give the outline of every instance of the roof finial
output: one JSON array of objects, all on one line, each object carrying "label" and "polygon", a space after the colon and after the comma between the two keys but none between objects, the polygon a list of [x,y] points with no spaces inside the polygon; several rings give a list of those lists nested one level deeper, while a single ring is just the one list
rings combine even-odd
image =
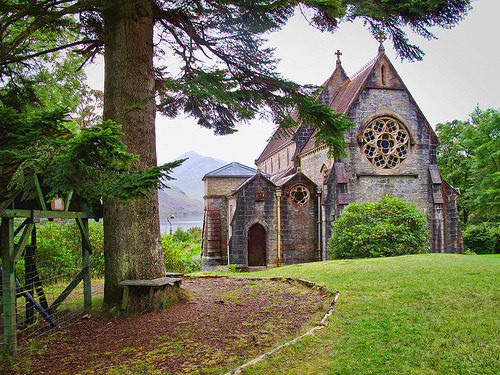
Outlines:
[{"label": "roof finial", "polygon": [[337,59],[336,63],[337,65],[341,65],[340,55],[341,57],[342,53],[339,51],[341,50],[337,50],[335,53],[336,57],[337,55]]},{"label": "roof finial", "polygon": [[387,39],[383,31],[379,31],[376,36],[375,39],[380,43],[379,46],[378,50],[379,54],[381,53],[385,53],[385,49],[383,45],[383,42]]}]

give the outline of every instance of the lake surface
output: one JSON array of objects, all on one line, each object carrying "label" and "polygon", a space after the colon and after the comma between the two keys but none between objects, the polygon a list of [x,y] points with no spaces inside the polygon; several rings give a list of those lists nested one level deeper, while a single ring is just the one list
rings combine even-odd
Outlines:
[{"label": "lake surface", "polygon": [[[201,228],[203,223],[203,214],[200,215],[180,217],[178,218],[170,219],[172,230],[173,233],[178,227],[185,231],[193,227],[197,227]],[[161,224],[161,233],[170,233],[170,226],[168,222]]]}]

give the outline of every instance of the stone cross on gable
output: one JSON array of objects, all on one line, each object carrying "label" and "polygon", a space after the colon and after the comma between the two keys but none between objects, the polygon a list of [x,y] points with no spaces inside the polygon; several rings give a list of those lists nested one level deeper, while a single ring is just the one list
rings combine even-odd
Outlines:
[{"label": "stone cross on gable", "polygon": [[337,64],[340,64],[340,56],[343,54],[339,51],[341,50],[337,50],[335,53],[335,54],[337,57]]},{"label": "stone cross on gable", "polygon": [[384,41],[387,39],[385,35],[381,30],[376,36],[375,38],[380,44],[378,49],[379,53],[384,52],[385,52],[385,49],[383,45]]}]

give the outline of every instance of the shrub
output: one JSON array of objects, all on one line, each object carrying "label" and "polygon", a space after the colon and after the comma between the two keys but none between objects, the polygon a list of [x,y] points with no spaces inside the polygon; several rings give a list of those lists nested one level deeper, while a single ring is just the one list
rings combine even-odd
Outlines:
[{"label": "shrub", "polygon": [[181,227],[177,227],[177,228],[173,234],[172,237],[174,242],[189,242],[192,238],[191,234],[190,233],[183,230],[182,229]]},{"label": "shrub", "polygon": [[464,245],[466,249],[477,254],[490,254],[495,252],[496,242],[497,228],[489,228],[486,223],[475,225],[469,225],[466,229],[463,234]]},{"label": "shrub", "polygon": [[[173,235],[166,234],[162,234],[162,245],[165,262],[166,270],[170,272],[174,272],[189,273],[201,270],[201,259],[193,259],[191,255],[191,248],[192,248],[189,233],[183,231],[179,227]],[[188,238],[188,241],[179,241],[184,238]]]},{"label": "shrub", "polygon": [[202,235],[202,231],[200,227],[193,227],[189,229],[188,228],[188,232],[191,236],[192,240],[197,242],[201,242]]},{"label": "shrub", "polygon": [[391,256],[426,252],[428,248],[428,233],[426,216],[412,204],[405,202],[398,198],[387,196],[377,202],[353,203],[347,206],[340,217],[332,223],[332,235],[328,243],[329,254],[336,259],[345,258],[357,258]]},{"label": "shrub", "polygon": [[[35,261],[39,274],[40,279],[44,280],[55,279],[70,279],[80,272],[82,266],[81,235],[75,221],[68,222],[44,221],[37,225],[37,248],[35,254]],[[193,254],[199,255],[200,239],[196,234],[200,231],[192,230],[185,232],[178,228],[173,235],[162,235],[162,243],[167,271],[188,273],[201,270],[201,260],[191,258]],[[90,257],[92,277],[104,277],[104,256],[103,225],[89,220],[89,233],[93,252]],[[22,258],[18,263],[16,269],[17,276],[22,284],[24,280],[24,261]]]},{"label": "shrub", "polygon": [[[44,222],[37,225],[37,249],[35,254],[37,267],[40,274],[40,279],[47,279],[57,277],[64,275],[73,276],[80,271],[82,266],[81,235],[76,223],[72,222]],[[93,276],[104,276],[104,257],[103,234],[103,227],[101,223],[89,222],[89,233],[93,252],[90,257],[91,265],[91,271]]]}]

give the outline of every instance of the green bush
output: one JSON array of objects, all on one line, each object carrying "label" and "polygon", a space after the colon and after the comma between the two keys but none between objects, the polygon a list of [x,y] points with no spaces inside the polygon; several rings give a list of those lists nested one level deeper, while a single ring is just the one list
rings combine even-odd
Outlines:
[{"label": "green bush", "polygon": [[[41,280],[58,279],[70,279],[80,272],[82,265],[82,252],[80,231],[74,221],[68,222],[44,221],[37,225],[37,247],[35,255],[35,261]],[[200,254],[200,228],[193,228],[186,232],[179,228],[173,235],[162,235],[162,243],[167,271],[187,273],[201,270],[201,260],[192,258],[191,256]],[[90,257],[92,277],[104,277],[104,259],[103,224],[89,221],[89,233],[93,252]],[[22,284],[24,279],[24,261],[22,258],[18,263],[16,269],[17,276]]]},{"label": "green bush", "polygon": [[[184,232],[179,227],[173,235],[166,234],[162,234],[162,245],[165,262],[166,270],[170,272],[174,272],[189,273],[201,270],[201,259],[192,259],[191,249],[193,246],[193,241],[188,232]],[[186,238],[188,239],[185,242],[180,240]]]},{"label": "green bush", "polygon": [[[49,222],[47,221],[37,225],[37,249],[35,254],[36,258],[35,260],[41,279],[47,279],[66,275],[70,276],[74,275],[80,271],[82,266],[81,234],[75,222]],[[89,222],[89,233],[93,252],[90,258],[92,275],[100,277],[104,275],[104,258],[103,235],[103,227],[101,223]]]},{"label": "green bush", "polygon": [[332,235],[328,243],[329,255],[336,259],[347,258],[358,258],[392,256],[420,253],[428,251],[428,233],[426,216],[412,204],[405,202],[398,198],[387,196],[377,202],[353,203],[347,206],[340,217],[332,223]]},{"label": "green bush", "polygon": [[498,229],[489,227],[486,223],[475,225],[469,225],[466,229],[463,234],[464,245],[466,249],[477,254],[490,254],[495,252],[496,242],[498,234]]},{"label": "green bush", "polygon": [[172,237],[174,242],[189,242],[192,238],[191,234],[187,231],[183,231],[181,227],[177,227],[177,228],[173,234]]},{"label": "green bush", "polygon": [[490,229],[495,240],[495,244],[494,253],[499,254],[500,252],[500,224],[498,223],[493,223],[495,224],[491,226]]}]

